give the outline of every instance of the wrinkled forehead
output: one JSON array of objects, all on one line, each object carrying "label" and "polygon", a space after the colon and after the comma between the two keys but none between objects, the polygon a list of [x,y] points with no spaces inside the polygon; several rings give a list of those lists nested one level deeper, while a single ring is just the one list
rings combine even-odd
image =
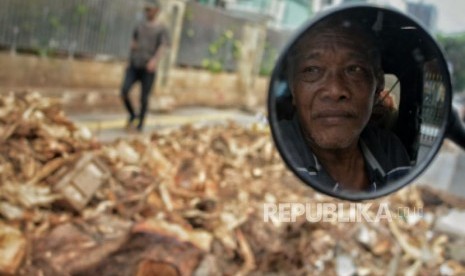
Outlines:
[{"label": "wrinkled forehead", "polygon": [[373,60],[373,62],[377,62],[377,57],[379,53],[375,38],[369,31],[360,26],[346,21],[340,22],[332,22],[320,24],[306,32],[303,35],[294,46],[291,55],[295,57],[306,55],[310,52],[315,51],[332,50],[336,52],[340,49],[343,48],[361,57],[365,57]]}]

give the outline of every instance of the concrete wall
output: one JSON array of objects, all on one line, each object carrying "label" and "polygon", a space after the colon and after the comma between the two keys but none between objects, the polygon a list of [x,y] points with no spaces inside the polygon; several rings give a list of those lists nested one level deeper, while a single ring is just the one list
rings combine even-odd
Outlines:
[{"label": "concrete wall", "polygon": [[121,79],[121,75],[123,71],[123,63],[105,63],[101,62],[48,58],[43,58],[31,55],[11,55],[7,53],[0,53],[0,85],[4,87],[29,86],[36,87],[61,87],[80,88],[85,87],[100,88],[117,87]]},{"label": "concrete wall", "polygon": [[[50,58],[43,58],[35,56],[21,55],[13,56],[7,53],[0,53],[0,93],[18,90],[35,90],[49,96],[62,98],[65,107],[77,110],[108,108],[109,109],[120,108],[119,96],[119,90],[122,80],[125,66],[125,62],[104,62]],[[169,81],[167,86],[158,85],[159,89],[154,94],[152,107],[164,109],[168,106],[205,105],[220,107],[243,107],[253,102],[255,106],[264,106],[267,92],[268,78],[258,78],[254,80],[252,97],[256,99],[251,101],[247,92],[240,88],[240,83],[236,74],[230,73],[223,73],[213,74],[209,72],[200,70],[175,68],[169,71],[168,77]],[[137,85],[134,89],[138,89]]]}]

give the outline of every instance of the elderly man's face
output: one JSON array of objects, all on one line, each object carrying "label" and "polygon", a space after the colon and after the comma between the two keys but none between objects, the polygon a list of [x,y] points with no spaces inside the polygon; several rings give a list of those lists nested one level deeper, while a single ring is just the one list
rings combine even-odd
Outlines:
[{"label": "elderly man's face", "polygon": [[312,145],[324,149],[343,149],[352,146],[358,141],[358,137],[369,120],[374,102],[375,92],[384,85],[379,75],[372,49],[364,40],[363,35],[348,31],[326,30],[306,36],[298,43],[293,72],[290,82],[293,98],[293,103],[296,107],[300,123],[307,138]]}]

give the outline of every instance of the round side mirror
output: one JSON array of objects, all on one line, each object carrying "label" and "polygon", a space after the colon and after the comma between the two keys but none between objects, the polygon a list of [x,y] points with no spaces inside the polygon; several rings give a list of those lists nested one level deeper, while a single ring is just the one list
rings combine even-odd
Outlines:
[{"label": "round side mirror", "polygon": [[343,7],[320,15],[307,24],[290,42],[277,61],[270,83],[268,103],[269,117],[273,138],[280,153],[287,166],[305,183],[317,190],[328,195],[348,200],[364,200],[380,197],[393,192],[410,183],[426,169],[438,151],[446,134],[458,141],[465,137],[463,129],[451,115],[451,82],[447,63],[437,43],[425,29],[415,20],[393,9],[377,6],[357,5]]}]

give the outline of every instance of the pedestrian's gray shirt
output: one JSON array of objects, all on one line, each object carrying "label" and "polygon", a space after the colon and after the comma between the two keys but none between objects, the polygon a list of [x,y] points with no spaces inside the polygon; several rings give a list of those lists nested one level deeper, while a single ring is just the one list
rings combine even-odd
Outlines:
[{"label": "pedestrian's gray shirt", "polygon": [[133,38],[136,43],[136,48],[131,50],[130,57],[130,61],[131,65],[137,68],[144,68],[148,62],[155,54],[162,45],[169,46],[169,35],[167,29],[161,24],[152,24],[145,22],[143,22],[136,27],[134,31]]}]

